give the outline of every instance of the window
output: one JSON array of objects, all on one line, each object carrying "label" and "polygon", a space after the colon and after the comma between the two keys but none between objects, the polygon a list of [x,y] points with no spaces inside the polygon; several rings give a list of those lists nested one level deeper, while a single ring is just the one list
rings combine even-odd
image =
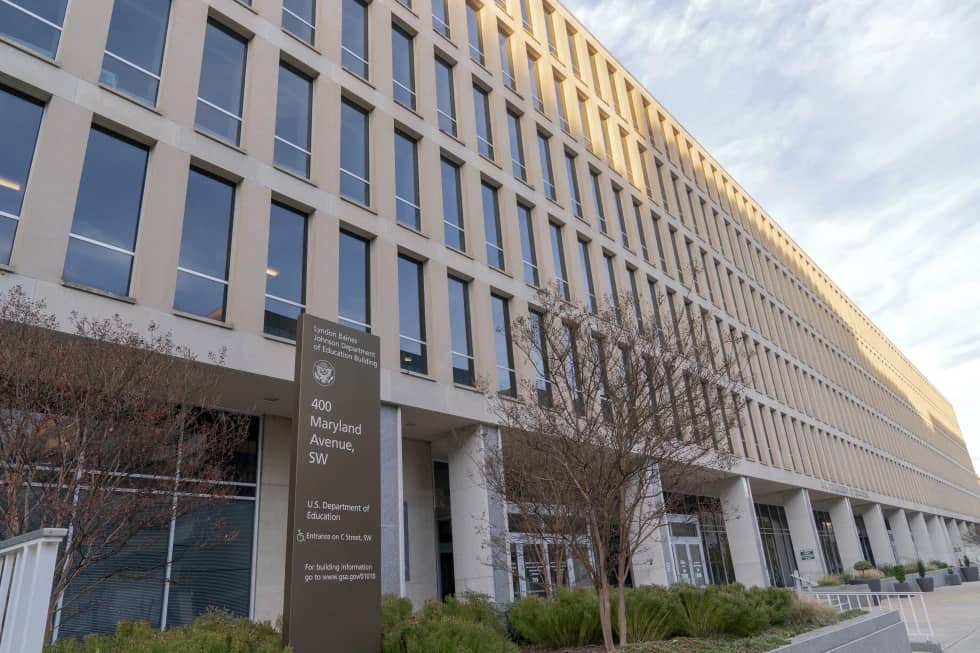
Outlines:
[{"label": "window", "polygon": [[566,169],[568,180],[570,196],[574,215],[579,218],[583,218],[583,211],[575,163],[575,156],[566,150],[565,155]]},{"label": "window", "polygon": [[535,386],[538,401],[540,405],[550,405],[551,397],[546,342],[545,335],[542,331],[542,322],[545,318],[542,314],[531,309],[528,316],[530,331],[532,336],[531,361],[535,371]]},{"label": "window", "polygon": [[207,24],[196,112],[196,126],[222,139],[237,145],[240,141],[247,46],[246,40],[210,19]]},{"label": "window", "polygon": [[152,105],[156,104],[170,11],[170,0],[116,0],[113,7],[106,47],[100,77],[100,81],[127,94]]},{"label": "window", "polygon": [[414,110],[416,106],[416,96],[414,70],[414,41],[412,36],[398,26],[392,26],[392,33],[393,96],[396,102]]},{"label": "window", "polygon": [[64,21],[68,0],[0,0],[0,33],[50,58],[54,58],[57,52]]},{"label": "window", "polygon": [[608,227],[604,212],[601,186],[600,173],[590,169],[590,177],[591,177],[595,211],[598,219],[600,230],[603,234],[608,234]]},{"label": "window", "polygon": [[539,59],[533,55],[528,51],[529,78],[531,82],[531,90],[533,105],[538,112],[544,113],[544,105],[541,81],[539,74]]},{"label": "window", "polygon": [[495,294],[491,294],[491,308],[494,330],[498,392],[511,396],[516,395],[516,376],[512,344],[509,310],[509,301],[505,298]]},{"label": "window", "polygon": [[539,156],[540,155],[543,179],[546,196],[553,201],[557,199],[554,177],[550,152],[550,141],[549,137],[538,131]]},{"label": "window", "polygon": [[522,24],[525,30],[532,32],[531,13],[529,5],[530,0],[519,0],[521,12]]},{"label": "window", "polygon": [[440,130],[455,136],[457,135],[457,123],[455,109],[453,74],[453,66],[439,57],[435,57],[435,64],[438,122]]},{"label": "window", "polygon": [[[300,39],[312,45],[315,39],[315,17],[316,11],[315,0],[283,0],[282,13],[282,27],[286,30]],[[247,4],[251,4],[250,0]]]},{"label": "window", "polygon": [[594,145],[591,138],[591,129],[588,110],[588,103],[586,97],[579,95],[578,100],[582,133],[584,137],[586,146],[589,150],[594,152]]},{"label": "window", "polygon": [[275,164],[305,177],[310,177],[313,80],[286,64],[280,63],[279,73],[274,160]]},{"label": "window", "polygon": [[631,299],[633,306],[635,319],[638,326],[643,329],[643,321],[641,300],[637,280],[637,270],[631,266],[627,268],[631,292]]},{"label": "window", "polygon": [[475,385],[475,362],[472,348],[471,325],[469,301],[469,286],[467,282],[450,275],[448,281],[451,341],[451,360],[454,383],[470,386]]},{"label": "window", "polygon": [[307,216],[276,201],[271,204],[266,281],[264,326],[265,334],[295,340],[297,333],[298,319],[305,310],[306,257],[307,237]]},{"label": "window", "polygon": [[488,265],[501,270],[505,270],[505,260],[500,227],[498,197],[497,189],[484,182],[481,186],[481,194],[484,222]]},{"label": "window", "polygon": [[525,282],[535,287],[539,286],[539,274],[536,255],[536,250],[533,227],[532,210],[527,206],[519,202],[517,206],[517,211],[521,243]]},{"label": "window", "polygon": [[434,30],[449,39],[451,35],[449,21],[449,9],[448,0],[432,0],[432,17]]},{"label": "window", "polygon": [[342,195],[364,205],[370,205],[369,137],[368,127],[369,115],[367,111],[344,98],[341,108],[341,148],[340,171],[340,190]]},{"label": "window", "polygon": [[368,333],[371,333],[370,286],[370,241],[341,229],[339,241],[339,273],[338,277],[339,295],[338,321],[351,328]]},{"label": "window", "polygon": [[421,213],[419,192],[418,149],[417,141],[413,138],[396,129],[394,133],[395,145],[395,182],[396,220],[417,230],[421,229]]},{"label": "window", "polygon": [[368,4],[361,0],[343,0],[342,33],[342,65],[355,74],[365,79],[369,78],[368,25]]},{"label": "window", "polygon": [[569,133],[570,128],[567,118],[567,114],[563,89],[563,81],[556,75],[553,79],[554,90],[556,102],[556,111],[558,116],[560,128],[566,133]]},{"label": "window", "polygon": [[466,6],[467,25],[469,41],[470,58],[474,61],[481,65],[485,65],[485,57],[483,37],[479,10],[468,2]]},{"label": "window", "polygon": [[569,49],[569,56],[573,73],[577,77],[581,80],[576,43],[576,33],[568,27],[567,32],[567,41]]},{"label": "window", "polygon": [[631,247],[627,224],[625,218],[622,202],[622,189],[617,187],[614,184],[613,189],[614,203],[616,208],[619,227],[621,235],[621,241],[624,247],[629,248]]},{"label": "window", "polygon": [[562,233],[562,227],[554,223],[550,223],[550,233],[553,262],[556,278],[557,291],[560,298],[565,300],[569,300],[570,296]]},{"label": "window", "polygon": [[475,113],[476,131],[479,153],[487,159],[494,160],[494,151],[492,130],[490,114],[490,106],[489,93],[479,86],[474,84],[473,89],[473,94]]},{"label": "window", "polygon": [[400,364],[402,369],[422,374],[427,373],[427,355],[425,323],[423,265],[422,263],[403,255],[399,255],[398,260],[400,351]]},{"label": "window", "polygon": [[177,310],[219,321],[225,321],[228,284],[228,277],[235,197],[235,185],[196,168],[191,168],[187,188],[174,305]]},{"label": "window", "polygon": [[545,6],[544,11],[544,15],[547,41],[550,53],[555,56],[558,56],[554,26],[554,12]]},{"label": "window", "polygon": [[653,228],[657,249],[659,264],[662,271],[666,272],[667,270],[665,253],[663,245],[660,227],[660,219],[657,215],[653,214]]},{"label": "window", "polygon": [[501,64],[504,83],[507,88],[516,91],[516,83],[513,58],[511,48],[509,35],[505,32],[503,30],[498,31],[499,47],[501,59]]},{"label": "window", "polygon": [[604,263],[605,261],[606,300],[613,309],[614,313],[618,316],[619,312],[619,298],[615,275],[615,262],[614,258],[611,254],[603,253]]},{"label": "window", "polygon": [[523,141],[520,116],[511,110],[507,110],[507,115],[512,163],[512,168],[514,176],[522,181],[527,181],[527,170],[525,161]]},{"label": "window", "polygon": [[592,312],[596,312],[597,308],[597,304],[591,266],[588,241],[578,240],[582,280],[585,285],[586,295],[586,302],[588,309]]},{"label": "window", "polygon": [[460,166],[445,158],[441,158],[442,198],[445,244],[461,251],[465,251],[465,235],[463,219],[462,199],[460,181]]},{"label": "window", "polygon": [[636,228],[640,243],[642,257],[647,261],[649,261],[649,254],[645,232],[642,221],[641,212],[641,207],[640,203],[634,201],[633,205]]},{"label": "window", "polygon": [[142,201],[148,155],[148,148],[94,126],[90,132],[74,214],[63,275],[64,280],[123,296],[129,295],[132,269]]},{"label": "window", "polygon": [[[8,89],[0,85],[0,114],[4,117],[0,124],[0,166],[0,264],[5,265],[9,264],[35,149],[44,107],[41,103]],[[0,8],[0,17],[4,13]]]}]

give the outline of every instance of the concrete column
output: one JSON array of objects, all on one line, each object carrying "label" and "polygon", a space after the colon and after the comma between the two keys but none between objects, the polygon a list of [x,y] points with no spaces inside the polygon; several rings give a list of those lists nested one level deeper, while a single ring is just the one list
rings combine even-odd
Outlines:
[{"label": "concrete column", "polygon": [[382,593],[393,593],[403,597],[406,593],[405,562],[405,543],[403,462],[401,428],[401,412],[398,406],[381,405],[381,430],[380,434],[381,458],[381,543],[382,554],[381,575]]},{"label": "concrete column", "polygon": [[876,562],[879,566],[896,564],[897,562],[888,534],[881,505],[876,503],[864,507],[861,512]]},{"label": "concrete column", "polygon": [[896,552],[899,563],[915,562],[919,557],[915,542],[912,536],[908,517],[906,513],[903,509],[897,509],[889,515],[889,521],[894,539]]},{"label": "concrete column", "polygon": [[852,507],[849,498],[842,497],[832,501],[829,512],[840,557],[845,571],[849,572],[853,569],[853,565],[864,558],[861,547]]},{"label": "concrete column", "polygon": [[[632,578],[635,586],[652,585],[666,585],[671,582],[668,576],[668,561],[672,559],[669,554],[669,527],[665,522],[639,546],[632,557]],[[652,482],[640,510],[656,512],[662,510],[663,502],[662,490],[658,482]],[[640,514],[637,521],[643,522],[644,518]]]},{"label": "concrete column", "polygon": [[287,524],[289,505],[288,493],[290,466],[290,453],[295,432],[291,419],[273,416],[264,416],[262,428],[260,482],[257,510],[258,516],[255,562],[255,600],[251,617],[257,620],[274,622],[283,616]]},{"label": "concrete column", "polygon": [[956,559],[956,564],[960,564],[965,553],[964,545],[957,520],[951,519],[944,519],[945,526],[948,534],[954,555]]},{"label": "concrete column", "polygon": [[729,543],[736,580],[748,586],[768,587],[768,577],[751,488],[747,478],[740,476],[722,481],[720,496],[722,504],[722,511]]},{"label": "concrete column", "polygon": [[926,563],[935,558],[935,555],[925,518],[921,512],[910,513],[909,520],[909,524],[912,536],[919,559]]},{"label": "concrete column", "polygon": [[[784,493],[785,500],[783,504],[786,512],[798,568],[801,575],[815,579],[826,574],[813,515],[813,510],[808,491],[803,488]],[[813,554],[812,559],[803,559],[801,551],[811,550]]]},{"label": "concrete column", "polygon": [[956,562],[949,539],[941,517],[935,515],[931,515],[926,518],[926,523],[933,552],[934,559],[942,561],[952,565]]},{"label": "concrete column", "polygon": [[476,426],[453,433],[448,457],[452,516],[453,556],[456,595],[461,595],[469,591],[487,595],[499,602],[509,601],[511,582],[507,561],[507,538],[506,515],[502,498],[488,491],[484,474],[484,464],[489,453],[500,446],[499,431],[493,427]]}]

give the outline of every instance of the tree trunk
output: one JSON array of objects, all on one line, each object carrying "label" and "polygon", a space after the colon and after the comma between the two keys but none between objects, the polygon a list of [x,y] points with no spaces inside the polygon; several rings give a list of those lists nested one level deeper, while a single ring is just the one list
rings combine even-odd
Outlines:
[{"label": "tree trunk", "polygon": [[619,645],[623,646],[628,643],[626,599],[624,582],[620,579],[617,584],[617,608],[619,639]]},{"label": "tree trunk", "polygon": [[615,649],[615,643],[612,631],[610,597],[609,584],[607,580],[603,580],[598,591],[600,624],[601,626],[604,646],[607,653],[614,653]]}]

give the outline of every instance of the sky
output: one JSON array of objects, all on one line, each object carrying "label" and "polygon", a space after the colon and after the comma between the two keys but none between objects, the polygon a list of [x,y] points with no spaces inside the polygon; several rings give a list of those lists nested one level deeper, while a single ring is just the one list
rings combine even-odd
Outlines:
[{"label": "sky", "polygon": [[564,0],[569,9],[761,205],[953,404],[976,469],[980,472],[980,3],[967,1],[873,0]]}]

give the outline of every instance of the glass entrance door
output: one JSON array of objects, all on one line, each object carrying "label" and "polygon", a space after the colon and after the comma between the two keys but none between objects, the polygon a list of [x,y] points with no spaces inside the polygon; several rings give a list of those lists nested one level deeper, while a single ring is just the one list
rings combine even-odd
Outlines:
[{"label": "glass entrance door", "polygon": [[702,542],[697,521],[688,516],[683,516],[677,521],[672,521],[669,525],[671,546],[676,582],[685,583],[697,586],[707,586],[710,581],[707,574]]}]

